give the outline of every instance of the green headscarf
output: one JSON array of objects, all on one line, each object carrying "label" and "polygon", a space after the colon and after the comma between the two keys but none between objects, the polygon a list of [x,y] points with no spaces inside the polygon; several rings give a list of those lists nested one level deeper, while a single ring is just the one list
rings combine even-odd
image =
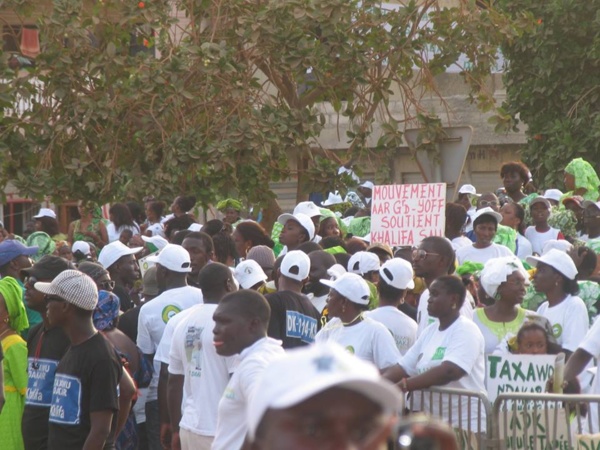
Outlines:
[{"label": "green headscarf", "polygon": [[348,233],[350,233],[354,236],[363,237],[370,233],[371,227],[371,216],[365,216],[363,217],[353,218],[350,222],[348,229]]},{"label": "green headscarf", "polygon": [[27,238],[26,245],[29,246],[38,246],[38,252],[34,255],[32,255],[32,259],[36,262],[44,255],[53,254],[56,248],[56,244],[52,238],[48,234],[44,232],[39,231],[33,233]]},{"label": "green headscarf", "polygon": [[29,323],[23,300],[23,290],[17,281],[13,278],[8,276],[0,279],[0,293],[4,299],[9,315],[9,324],[11,328],[17,332],[19,332],[29,327]]},{"label": "green headscarf", "polygon": [[[565,172],[570,174],[574,177],[576,190],[582,188],[586,189],[586,192],[582,195],[585,200],[598,201],[599,193],[600,180],[594,169],[590,163],[581,158],[576,158],[569,163],[565,168]],[[572,192],[563,195],[562,199],[572,196]]]},{"label": "green headscarf", "polygon": [[221,201],[217,203],[217,208],[219,211],[223,211],[229,208],[231,208],[239,212],[240,211],[242,210],[242,204],[239,200],[231,198],[227,198],[227,199]]}]

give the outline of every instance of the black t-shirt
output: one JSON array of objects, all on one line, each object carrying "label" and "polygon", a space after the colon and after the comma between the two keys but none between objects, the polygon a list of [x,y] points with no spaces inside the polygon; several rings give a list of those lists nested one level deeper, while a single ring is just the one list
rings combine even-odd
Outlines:
[{"label": "black t-shirt", "polygon": [[265,296],[271,308],[271,316],[268,329],[268,336],[282,341],[285,349],[308,345],[314,342],[314,337],[321,327],[320,320],[321,315],[319,312],[305,295],[290,291],[280,291]]},{"label": "black t-shirt", "polygon": [[417,322],[417,309],[411,305],[405,302],[402,302],[398,307],[398,309],[416,322]]},{"label": "black t-shirt", "polygon": [[115,286],[112,292],[119,298],[120,302],[120,310],[125,312],[131,309],[134,305],[131,299],[131,297],[127,289],[119,285],[115,285]]},{"label": "black t-shirt", "polygon": [[53,328],[49,330],[45,330],[42,322],[30,329],[27,342],[28,354],[28,373],[29,377],[22,421],[22,433],[26,450],[43,450],[47,449],[48,431],[48,422],[55,372],[59,362],[70,346],[70,341],[62,329],[58,327]]},{"label": "black t-shirt", "polygon": [[[94,412],[110,410],[115,413],[119,410],[118,395],[118,385],[122,375],[122,366],[114,348],[99,332],[92,337],[78,346],[71,346],[59,364],[57,369],[53,388],[52,403],[50,410],[48,448],[52,450],[79,450],[83,447],[91,428],[90,413]],[[112,438],[109,438],[104,448],[113,448]]]},{"label": "black t-shirt", "polygon": [[131,309],[126,312],[119,317],[119,321],[117,327],[121,331],[130,338],[133,342],[137,342],[138,320],[140,312],[141,304]]}]

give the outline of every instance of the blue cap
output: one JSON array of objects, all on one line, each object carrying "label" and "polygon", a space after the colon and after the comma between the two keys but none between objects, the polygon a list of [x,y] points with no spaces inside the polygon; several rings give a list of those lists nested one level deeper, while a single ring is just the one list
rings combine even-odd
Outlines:
[{"label": "blue cap", "polygon": [[0,243],[0,266],[3,266],[19,256],[23,255],[28,256],[35,255],[38,251],[38,246],[29,247],[25,246],[20,242],[16,240],[12,239],[6,239]]}]

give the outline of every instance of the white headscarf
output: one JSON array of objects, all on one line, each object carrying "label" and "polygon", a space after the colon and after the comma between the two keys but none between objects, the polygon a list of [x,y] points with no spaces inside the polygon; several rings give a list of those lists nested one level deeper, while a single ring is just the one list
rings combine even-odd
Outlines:
[{"label": "white headscarf", "polygon": [[519,272],[524,276],[526,285],[529,285],[529,275],[523,266],[521,262],[515,255],[491,259],[486,262],[484,267],[480,274],[480,282],[484,290],[490,297],[495,298],[499,287],[502,283],[506,281],[508,277],[515,272]]}]

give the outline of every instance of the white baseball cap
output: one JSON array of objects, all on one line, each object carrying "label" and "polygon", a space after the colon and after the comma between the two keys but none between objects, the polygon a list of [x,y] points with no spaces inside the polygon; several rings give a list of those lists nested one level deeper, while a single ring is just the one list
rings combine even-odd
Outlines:
[{"label": "white baseball cap", "polygon": [[156,235],[150,237],[142,235],[142,240],[153,245],[159,250],[163,249],[169,242],[164,238],[162,236]]},{"label": "white baseball cap", "polygon": [[169,270],[174,272],[185,273],[191,272],[191,262],[189,253],[186,249],[179,245],[171,244],[167,244],[158,254],[148,257],[147,261],[159,264]]},{"label": "white baseball cap", "polygon": [[249,289],[258,283],[266,281],[268,278],[259,264],[254,260],[249,259],[240,262],[234,269],[234,276],[235,278],[243,289]]},{"label": "white baseball cap", "polygon": [[330,276],[332,281],[336,280],[338,278],[347,272],[346,268],[342,265],[338,263],[336,263],[327,270],[327,274]]},{"label": "white baseball cap", "polygon": [[545,242],[542,248],[542,255],[546,254],[546,253],[552,249],[556,249],[565,253],[569,251],[573,246],[569,241],[562,239],[563,240],[550,239]]},{"label": "white baseball cap", "polygon": [[72,253],[79,251],[84,255],[91,255],[91,248],[88,242],[84,241],[75,241],[73,244],[71,249]]},{"label": "white baseball cap", "polygon": [[374,253],[366,251],[359,251],[352,255],[347,264],[348,272],[363,275],[369,272],[379,270],[380,266],[380,261],[378,256]]},{"label": "white baseball cap", "polygon": [[279,216],[277,220],[279,224],[285,225],[290,220],[294,220],[300,224],[307,232],[309,236],[309,240],[313,239],[315,235],[315,227],[313,222],[311,218],[307,215],[302,213],[298,213],[294,214],[284,213]]},{"label": "white baseball cap", "polygon": [[575,279],[578,271],[572,259],[561,250],[551,249],[541,257],[529,256],[526,260],[531,266],[536,267],[539,262],[549,265],[572,281]]},{"label": "white baseball cap", "polygon": [[384,263],[379,270],[380,277],[389,285],[397,289],[414,289],[414,283],[413,279],[414,275],[412,265],[405,260],[400,258],[393,258]]},{"label": "white baseball cap", "polygon": [[202,228],[202,224],[197,223],[193,223],[188,227],[188,231],[189,230],[193,232],[197,232],[201,231]]},{"label": "white baseball cap", "polygon": [[281,262],[280,269],[281,275],[299,281],[303,281],[309,276],[310,270],[310,260],[307,254],[299,250],[294,250],[286,253]]},{"label": "white baseball cap", "polygon": [[370,181],[366,181],[360,185],[360,187],[367,188],[373,190],[374,188],[374,183]]},{"label": "white baseball cap", "polygon": [[70,303],[82,309],[90,311],[95,309],[98,301],[98,292],[96,284],[91,277],[77,270],[65,270],[55,277],[52,282],[36,282],[34,286],[36,290],[45,294],[57,296]]},{"label": "white baseball cap", "polygon": [[304,201],[306,202],[301,202],[297,204],[293,211],[293,214],[301,213],[306,215],[310,217],[321,216],[321,211],[315,203],[311,201]]},{"label": "white baseball cap", "polygon": [[560,190],[556,189],[549,189],[544,192],[544,193],[543,197],[547,199],[552,200],[559,202],[563,194]]},{"label": "white baseball cap", "polygon": [[57,218],[56,214],[52,209],[46,208],[41,208],[38,213],[37,215],[33,216],[34,219],[38,219],[44,217],[49,217],[55,219]]},{"label": "white baseball cap", "polygon": [[473,185],[469,184],[465,184],[460,187],[460,188],[458,192],[460,194],[469,194],[475,196],[480,196],[480,194],[477,194],[476,188]]},{"label": "white baseball cap", "polygon": [[334,290],[344,297],[353,302],[362,305],[368,305],[370,293],[369,287],[366,281],[359,275],[352,273],[345,273],[336,279],[332,280],[321,279],[320,282]]},{"label": "white baseball cap", "polygon": [[332,388],[344,388],[362,395],[380,406],[384,414],[394,414],[403,408],[403,398],[399,389],[382,377],[376,367],[370,363],[362,360],[348,352],[337,343],[327,342],[289,351],[284,355],[273,360],[264,371],[256,390],[260,395],[253,396],[247,409],[248,434],[250,441],[254,440],[256,432],[267,410],[271,409],[280,410],[292,407]]},{"label": "white baseball cap", "polygon": [[499,213],[495,211],[490,207],[487,207],[477,210],[473,216],[472,221],[473,223],[479,218],[485,215],[491,216],[495,219],[497,224],[501,222],[502,220],[502,215]]},{"label": "white baseball cap", "polygon": [[136,254],[143,250],[143,247],[133,247],[131,248],[122,243],[121,241],[117,240],[103,247],[98,258],[98,262],[106,269],[113,265],[118,259],[124,256]]}]

